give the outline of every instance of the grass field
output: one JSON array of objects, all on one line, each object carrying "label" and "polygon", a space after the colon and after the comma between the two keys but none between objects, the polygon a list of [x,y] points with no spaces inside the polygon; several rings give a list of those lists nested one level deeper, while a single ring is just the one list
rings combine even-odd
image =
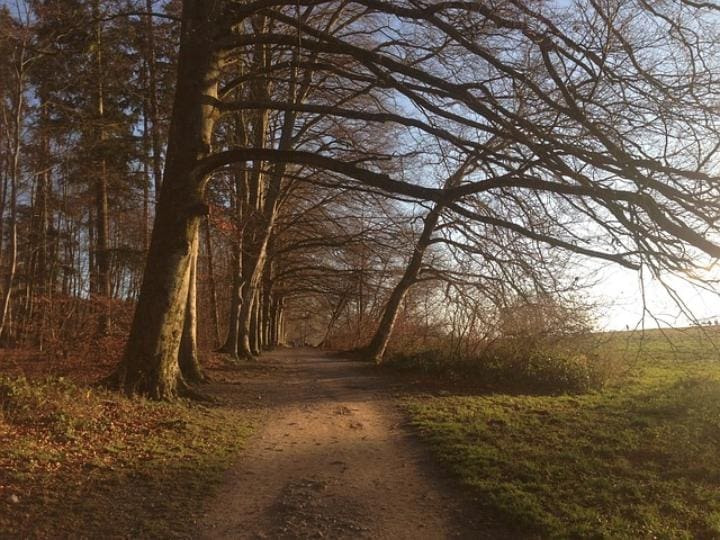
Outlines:
[{"label": "grass field", "polygon": [[715,344],[720,342],[720,331],[714,329],[637,333],[618,332],[596,336],[600,353],[614,358],[621,376],[602,390],[582,395],[546,396],[484,392],[480,395],[423,395],[406,398],[404,403],[420,433],[430,444],[439,460],[477,496],[480,512],[497,517],[518,530],[518,537],[567,538],[720,538],[720,357]]}]

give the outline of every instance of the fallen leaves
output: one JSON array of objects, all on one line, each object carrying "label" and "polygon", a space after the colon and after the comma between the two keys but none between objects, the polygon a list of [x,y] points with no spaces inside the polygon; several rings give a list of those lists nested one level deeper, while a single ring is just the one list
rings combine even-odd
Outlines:
[{"label": "fallen leaves", "polygon": [[[238,413],[221,407],[209,408],[180,403],[171,404],[129,399],[114,393],[75,384],[64,378],[48,378],[32,381],[25,377],[0,377],[0,535],[49,537],[66,536],[76,530],[90,536],[134,536],[148,527],[186,528],[197,509],[197,501],[205,496],[238,451],[238,444],[249,432],[249,421]],[[148,504],[147,499],[172,510],[161,515]]]}]

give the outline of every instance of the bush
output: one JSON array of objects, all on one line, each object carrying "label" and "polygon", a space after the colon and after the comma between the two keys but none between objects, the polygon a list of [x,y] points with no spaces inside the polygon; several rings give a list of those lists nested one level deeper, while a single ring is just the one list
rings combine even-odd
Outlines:
[{"label": "bush", "polygon": [[453,365],[458,363],[456,359],[447,352],[437,349],[428,349],[428,350],[408,352],[408,351],[390,354],[385,365],[395,370],[405,372],[414,372],[428,375],[433,374],[451,374]]},{"label": "bush", "polygon": [[537,347],[530,350],[522,351],[511,350],[501,348],[488,351],[477,360],[480,373],[497,383],[509,382],[514,386],[535,392],[548,393],[580,393],[598,389],[605,385],[608,380],[610,372],[600,359],[587,353],[575,351],[567,351],[555,348],[543,348]]},{"label": "bush", "polygon": [[556,345],[534,343],[530,346],[520,345],[513,341],[506,341],[487,348],[477,356],[470,358],[463,358],[439,349],[408,353],[396,353],[388,359],[388,366],[399,371],[440,376],[488,385],[493,389],[519,391],[548,394],[579,393],[600,389],[611,379],[613,371],[609,362],[587,351],[574,350]]}]

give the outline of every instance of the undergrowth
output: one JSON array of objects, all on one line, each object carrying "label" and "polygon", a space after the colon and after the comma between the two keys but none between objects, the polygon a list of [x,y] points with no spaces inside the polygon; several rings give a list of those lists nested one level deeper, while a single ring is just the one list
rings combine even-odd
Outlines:
[{"label": "undergrowth", "polygon": [[249,419],[230,409],[185,403],[170,404],[127,399],[116,394],[75,384],[63,378],[49,378],[39,381],[31,381],[22,377],[0,377],[0,537],[173,538],[190,537],[203,500],[211,495],[223,472],[230,466],[252,428]]},{"label": "undergrowth", "polygon": [[397,371],[445,378],[449,380],[470,382],[500,391],[528,392],[545,394],[582,393],[602,388],[618,375],[616,357],[601,354],[591,346],[570,347],[565,343],[540,343],[522,344],[515,341],[505,341],[487,347],[479,353],[471,356],[459,355],[453,351],[438,349],[413,352],[396,352],[387,359],[386,366]]}]

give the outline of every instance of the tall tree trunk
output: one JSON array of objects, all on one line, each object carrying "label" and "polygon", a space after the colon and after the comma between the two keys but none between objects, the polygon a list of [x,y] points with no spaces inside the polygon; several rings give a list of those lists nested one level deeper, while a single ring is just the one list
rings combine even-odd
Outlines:
[{"label": "tall tree trunk", "polygon": [[[108,187],[107,160],[101,156],[97,173],[96,186],[96,216],[97,222],[96,229],[97,235],[96,253],[98,284],[98,291],[106,304],[102,306],[98,329],[100,334],[108,334],[110,330],[110,299],[112,295],[110,275],[109,228]],[[94,15],[97,21],[96,28],[96,61],[97,93],[96,98],[98,130],[97,134],[100,147],[99,152],[104,156],[105,150],[104,143],[106,139],[104,94],[104,68],[102,29],[99,7],[97,0],[94,5]]]},{"label": "tall tree trunk", "polygon": [[48,241],[49,213],[48,204],[50,184],[50,164],[49,149],[47,100],[41,89],[38,93],[39,110],[38,127],[38,157],[37,166],[39,170],[34,176],[31,223],[29,232],[28,255],[29,260],[25,264],[30,273],[26,277],[26,287],[25,302],[20,326],[25,332],[24,338],[29,340],[42,351],[43,345],[43,332],[47,309],[36,309],[38,299],[45,301],[49,286],[48,254]]},{"label": "tall tree trunk", "polygon": [[149,130],[148,107],[148,99],[144,95],[143,102],[143,134],[142,138],[143,144],[143,226],[142,241],[143,251],[147,252],[149,245],[150,223],[150,192],[151,178],[149,161],[151,148]]},{"label": "tall tree trunk", "polygon": [[20,159],[22,140],[22,127],[24,119],[24,113],[25,69],[26,65],[25,52],[25,42],[20,46],[16,67],[16,85],[14,91],[14,110],[11,139],[10,178],[10,222],[8,255],[9,259],[4,282],[2,302],[0,306],[0,338],[7,337],[8,333],[7,327],[9,318],[11,301],[17,267],[18,253],[18,226],[17,219],[18,215],[17,200],[20,169]]},{"label": "tall tree trunk", "polygon": [[[0,185],[0,266],[4,258],[4,244],[3,240],[5,237],[5,213],[8,196],[10,189],[9,183],[10,179],[10,168],[9,163],[6,163],[4,158],[0,165],[0,173],[2,181]],[[2,131],[2,135],[6,135],[9,140],[9,128],[5,122],[5,118],[0,118],[1,123],[0,128]],[[10,141],[4,141],[7,145],[7,155],[13,154],[10,148]],[[4,154],[0,154],[5,158]]]},{"label": "tall tree trunk", "polygon": [[[255,312],[255,304],[260,277],[265,263],[266,248],[270,230],[269,225],[265,220],[266,194],[266,175],[263,161],[255,160],[242,198],[243,202],[242,277],[242,293],[238,324],[237,353],[240,358],[248,359],[254,357],[256,349],[252,323]],[[250,119],[253,148],[266,148],[268,143],[269,109],[257,109]],[[267,72],[271,61],[269,46],[259,43],[253,50],[253,70],[257,73]],[[268,78],[257,77],[251,88],[252,98],[262,101],[270,101],[270,82]],[[266,17],[261,16],[252,21],[255,32],[265,32],[268,27],[268,21]]]},{"label": "tall tree trunk", "polygon": [[416,281],[422,266],[422,261],[426,250],[429,245],[443,208],[437,204],[424,219],[422,232],[414,247],[413,253],[400,280],[396,285],[391,294],[384,309],[382,317],[374,335],[369,344],[363,351],[368,357],[377,363],[381,363],[395,324],[399,308],[407,292]]},{"label": "tall tree trunk", "polygon": [[110,272],[109,229],[108,189],[107,178],[107,163],[103,158],[100,165],[99,177],[96,186],[96,193],[97,223],[96,228],[97,240],[96,259],[98,267],[98,291],[104,304],[101,308],[98,330],[100,334],[109,334],[111,323],[110,302],[112,295]]},{"label": "tall tree trunk", "polygon": [[[229,355],[237,361],[239,353],[239,326],[244,284],[243,275],[243,241],[247,228],[244,218],[249,207],[249,190],[250,176],[246,168],[241,171],[236,170],[234,176],[235,181],[233,203],[235,207],[235,222],[236,236],[232,242],[232,285],[227,337],[218,351]],[[236,137],[240,145],[244,146],[248,145],[248,135],[244,116],[241,112],[234,125]]]},{"label": "tall tree trunk", "polygon": [[204,382],[205,378],[199,360],[197,338],[197,270],[199,246],[199,233],[193,241],[191,249],[190,270],[187,300],[183,330],[181,341],[179,357],[180,372],[185,381],[192,383]]},{"label": "tall tree trunk", "polygon": [[238,348],[239,322],[242,298],[242,255],[240,251],[240,240],[238,239],[233,242],[232,249],[232,256],[231,261],[233,273],[227,336],[225,342],[217,351],[233,356],[232,357],[237,358]]},{"label": "tall tree trunk", "polygon": [[29,265],[30,273],[27,283],[26,305],[24,310],[22,327],[33,332],[32,335],[27,335],[42,351],[43,343],[43,333],[46,309],[36,309],[37,300],[46,301],[49,290],[48,253],[48,207],[49,185],[50,181],[47,154],[48,149],[46,140],[41,140],[41,160],[39,164],[42,170],[35,176],[35,180],[31,230],[30,235],[30,248],[31,252]]},{"label": "tall tree trunk", "polygon": [[262,323],[260,319],[262,299],[261,289],[257,287],[253,300],[250,321],[250,346],[253,357],[261,354],[262,345],[260,341],[260,334],[259,330]]},{"label": "tall tree trunk", "polygon": [[158,103],[157,64],[154,26],[152,13],[153,11],[153,0],[146,0],[146,35],[147,45],[146,58],[148,81],[148,89],[149,115],[152,145],[152,158],[155,199],[157,204],[162,184],[162,169],[159,114]]},{"label": "tall tree trunk", "polygon": [[278,312],[278,346],[285,346],[287,343],[286,328],[284,299],[282,297],[280,300]]},{"label": "tall tree trunk", "polygon": [[9,257],[7,269],[4,282],[2,304],[0,308],[0,338],[8,338],[8,331],[7,326],[9,318],[11,301],[17,267],[18,251],[17,197],[17,190],[18,182],[17,175],[19,171],[18,165],[20,142],[18,137],[16,147],[13,151],[10,179],[10,220],[8,257]]},{"label": "tall tree trunk", "polygon": [[278,346],[278,300],[275,296],[273,298],[270,310],[269,327],[269,335],[268,342],[270,347],[274,348]]},{"label": "tall tree trunk", "polygon": [[96,252],[95,247],[96,227],[95,212],[93,207],[89,207],[88,212],[87,228],[88,242],[88,289],[91,294],[95,294],[98,292],[97,277]]},{"label": "tall tree trunk", "polygon": [[34,289],[34,295],[45,295],[49,286],[50,273],[48,266],[48,231],[50,223],[49,204],[51,185],[50,168],[50,141],[47,132],[49,128],[49,121],[47,109],[47,99],[41,92],[39,96],[40,122],[39,166],[40,170],[36,176],[35,196],[33,208],[32,246],[33,254],[31,266],[32,282]]},{"label": "tall tree trunk", "polygon": [[170,129],[165,172],[139,298],[125,352],[117,374],[121,385],[128,394],[141,394],[158,399],[167,399],[175,396],[184,383],[179,372],[178,353],[184,325],[191,271],[192,245],[197,235],[200,221],[207,213],[203,190],[203,180],[192,173],[196,162],[209,154],[217,111],[212,105],[218,94],[219,60],[210,42],[216,30],[212,17],[217,11],[217,1],[184,0],[177,82]]},{"label": "tall tree trunk", "polygon": [[[286,164],[277,164],[273,170],[264,199],[264,207],[261,214],[255,213],[256,219],[245,227],[253,229],[252,243],[244,244],[242,302],[239,319],[238,354],[242,357],[248,358],[253,356],[253,350],[259,350],[252,346],[253,337],[251,335],[253,328],[251,321],[254,309],[262,310],[260,304],[256,305],[256,301],[259,297],[267,260],[268,249],[276,217],[281,184],[285,174]],[[280,144],[280,149],[287,149],[289,145],[289,138],[294,122],[294,115],[290,121],[286,115],[286,121]]]},{"label": "tall tree trunk", "polygon": [[[243,241],[243,249],[247,256],[243,261],[243,290],[239,321],[238,354],[242,357],[251,357],[259,351],[259,347],[254,347],[262,338],[257,339],[250,333],[258,330],[259,326],[253,327],[252,316],[259,320],[262,314],[262,307],[254,302],[259,296],[260,287],[267,262],[268,249],[279,205],[281,187],[288,164],[280,163],[274,165],[266,186],[261,162],[257,161],[253,163],[254,173],[249,188],[248,199],[251,206],[248,210],[245,225],[248,235]],[[278,150],[289,150],[292,145],[297,113],[293,111],[285,111],[278,146]],[[298,73],[294,70],[288,90],[288,100],[300,102],[307,92],[312,80],[312,71],[308,70],[299,85],[297,79]],[[268,128],[268,110],[263,110],[258,112],[254,120],[255,148],[263,148],[266,144],[266,132]],[[268,71],[270,61],[269,52],[264,45],[258,45],[255,50],[254,62],[256,67]],[[259,79],[253,88],[254,98],[260,101],[269,101],[269,80]],[[262,29],[268,22],[263,19],[257,22],[257,29]],[[256,315],[253,310],[259,310]]]},{"label": "tall tree trunk", "polygon": [[[232,283],[227,338],[218,351],[227,354],[237,360],[238,354],[238,342],[240,313],[242,301],[243,278],[242,274],[243,264],[242,244],[243,236],[243,211],[244,205],[243,198],[247,190],[248,176],[247,171],[235,172],[235,191],[233,200],[235,207],[235,223],[236,235],[232,242],[232,255],[231,259],[232,269]],[[243,143],[247,141],[244,128],[240,127],[240,138]]]},{"label": "tall tree trunk", "polygon": [[210,215],[208,215],[205,221],[205,241],[207,256],[208,280],[210,301],[211,321],[213,329],[214,347],[218,347],[220,342],[220,335],[218,315],[217,296],[214,269],[214,262]]},{"label": "tall tree trunk", "polygon": [[51,195],[51,175],[50,177],[49,141],[46,135],[42,143],[43,161],[43,169],[39,175],[38,181],[36,202],[37,212],[37,263],[35,271],[36,278],[36,282],[39,286],[38,293],[45,296],[50,290],[50,284],[51,274],[48,263],[49,253],[48,231],[50,227],[50,221],[49,202]]},{"label": "tall tree trunk", "polygon": [[263,285],[262,319],[261,332],[261,337],[262,347],[265,349],[269,349],[273,347],[271,335],[273,297],[272,290],[272,283],[269,276],[270,272],[270,265],[267,265],[265,278]]},{"label": "tall tree trunk", "polygon": [[257,294],[266,258],[267,244],[271,229],[264,228],[256,231],[261,235],[254,245],[248,247],[243,260],[243,276],[242,297],[238,329],[238,355],[242,358],[252,358],[255,354],[256,348],[253,334],[254,328],[252,320],[256,315]]}]

